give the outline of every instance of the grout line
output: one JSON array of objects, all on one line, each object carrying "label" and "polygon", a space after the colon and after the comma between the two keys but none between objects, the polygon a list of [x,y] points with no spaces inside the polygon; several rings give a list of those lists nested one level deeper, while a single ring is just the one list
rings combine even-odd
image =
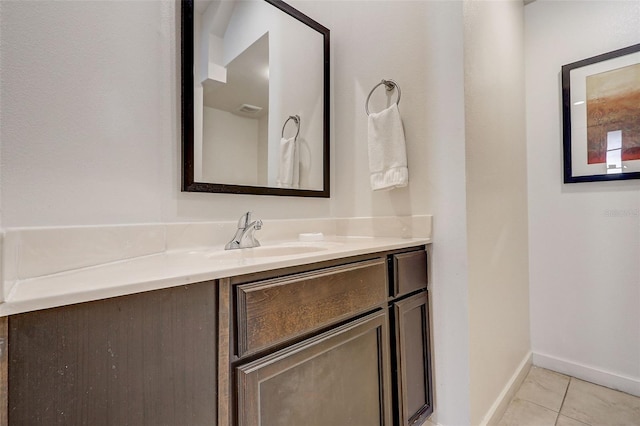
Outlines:
[{"label": "grout line", "polygon": [[518,397],[519,398],[514,397],[513,400],[518,399],[522,401],[525,401],[529,403],[545,409],[555,413],[559,414],[559,411],[557,411],[548,407],[546,407],[540,404],[533,401],[531,401],[527,399]]},{"label": "grout line", "polygon": [[[571,381],[575,378],[572,376],[568,376],[570,380],[565,391],[564,397],[560,407],[560,411],[558,412],[558,416],[556,422],[556,426],[557,426],[557,422],[559,419],[560,414],[561,416],[561,411],[564,405],[566,398],[568,394],[568,390],[571,383]],[[564,416],[586,426],[591,426],[591,425],[579,420],[565,414]]]},{"label": "grout line", "polygon": [[[554,426],[557,426],[560,419],[560,414],[572,420],[581,425],[588,426],[594,426],[589,423],[574,418],[570,415],[564,414],[561,413],[565,403],[568,396],[568,392],[573,380],[582,380],[575,377],[560,373],[557,373],[565,376],[569,378],[569,380],[564,392],[562,399],[561,405],[557,411],[553,409],[546,407],[528,399],[519,396],[520,387],[518,390],[509,402],[507,410],[512,405],[515,400],[520,400],[535,405],[539,407],[550,411],[556,414]],[[615,392],[626,393],[615,389],[608,388],[605,386],[594,384],[594,385],[602,387],[611,390]],[[548,370],[554,372],[556,371],[550,370]]]},{"label": "grout line", "polygon": [[[554,426],[557,426],[562,408],[566,399],[566,398],[571,381],[574,377],[568,376],[569,380],[564,392],[561,404],[557,411],[553,409],[549,408],[530,400],[523,398],[517,396],[518,392],[516,394],[512,399],[509,405],[516,399],[520,399],[521,400],[537,406],[550,411],[556,414],[556,417],[554,422]],[[588,424],[584,426],[589,426]],[[548,370],[551,371],[553,370]]]},{"label": "grout line", "polygon": [[[557,373],[563,375],[569,378],[569,380],[563,395],[561,404],[558,410],[553,409],[546,407],[528,399],[520,397],[519,394],[520,389],[519,389],[509,403],[509,406],[511,406],[515,400],[520,400],[535,405],[539,407],[550,411],[556,414],[554,426],[558,426],[558,423],[561,415],[574,421],[578,424],[585,426],[593,426],[592,424],[575,418],[570,415],[561,413],[565,403],[568,396],[568,392],[573,380],[582,380],[575,377],[560,373]],[[586,382],[612,391],[621,393],[626,394],[625,392],[610,388],[600,385],[585,381]],[[637,398],[639,398],[634,395],[630,395]],[[548,370],[554,372],[556,371],[550,370]]]},{"label": "grout line", "polygon": [[561,412],[565,402],[572,379],[573,381],[573,376],[569,376],[569,381],[565,390],[565,391],[558,413],[560,413]]}]

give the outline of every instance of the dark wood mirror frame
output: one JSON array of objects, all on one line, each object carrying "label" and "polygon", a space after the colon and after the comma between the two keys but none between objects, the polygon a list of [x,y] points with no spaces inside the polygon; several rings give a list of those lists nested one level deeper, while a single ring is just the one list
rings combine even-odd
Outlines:
[{"label": "dark wood mirror frame", "polygon": [[181,64],[182,82],[181,86],[182,142],[182,192],[201,192],[268,195],[330,198],[330,144],[329,140],[330,120],[330,32],[327,28],[280,0],[264,0],[275,7],[323,35],[323,50],[324,54],[323,67],[323,90],[323,186],[323,190],[312,190],[254,186],[199,182],[194,181],[194,77],[193,73],[194,51],[194,0],[182,0],[181,5]]}]

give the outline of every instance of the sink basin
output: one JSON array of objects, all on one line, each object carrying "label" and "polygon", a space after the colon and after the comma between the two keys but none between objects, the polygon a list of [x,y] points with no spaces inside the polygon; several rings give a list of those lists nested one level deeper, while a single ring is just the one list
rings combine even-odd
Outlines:
[{"label": "sink basin", "polygon": [[252,248],[218,251],[212,252],[205,254],[205,257],[213,259],[239,259],[262,258],[284,256],[290,256],[323,251],[329,249],[326,247],[307,245],[283,245],[281,246],[264,246]]}]

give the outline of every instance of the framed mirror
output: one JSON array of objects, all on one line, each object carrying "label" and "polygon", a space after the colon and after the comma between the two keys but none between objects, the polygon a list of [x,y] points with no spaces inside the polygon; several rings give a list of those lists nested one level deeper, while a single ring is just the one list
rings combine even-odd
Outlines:
[{"label": "framed mirror", "polygon": [[182,56],[182,190],[188,192],[204,192],[319,197],[330,197],[329,138],[329,30],[281,0],[184,0],[182,4],[181,52]]}]

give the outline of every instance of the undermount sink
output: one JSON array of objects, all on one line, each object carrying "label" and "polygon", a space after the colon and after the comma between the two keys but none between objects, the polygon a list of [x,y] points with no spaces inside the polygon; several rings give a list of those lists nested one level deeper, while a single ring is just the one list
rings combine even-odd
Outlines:
[{"label": "undermount sink", "polygon": [[308,245],[283,245],[281,246],[262,246],[258,247],[210,252],[204,255],[208,258],[215,259],[235,259],[258,258],[285,256],[289,256],[324,251],[328,249],[327,247]]}]

